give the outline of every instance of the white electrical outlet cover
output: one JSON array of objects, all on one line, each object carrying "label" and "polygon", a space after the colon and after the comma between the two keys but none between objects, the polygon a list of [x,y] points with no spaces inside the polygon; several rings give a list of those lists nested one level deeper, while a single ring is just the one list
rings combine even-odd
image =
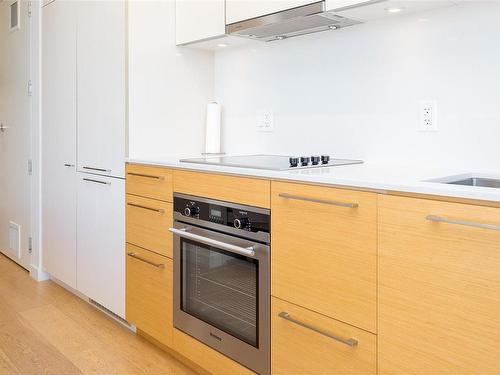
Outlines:
[{"label": "white electrical outlet cover", "polygon": [[256,116],[256,130],[260,132],[273,132],[274,128],[274,118],[273,111],[269,109],[265,109],[267,110],[261,110],[257,111]]},{"label": "white electrical outlet cover", "polygon": [[437,105],[435,101],[429,100],[421,101],[419,110],[420,114],[419,125],[419,130],[425,132],[434,132],[438,131],[437,112]]}]

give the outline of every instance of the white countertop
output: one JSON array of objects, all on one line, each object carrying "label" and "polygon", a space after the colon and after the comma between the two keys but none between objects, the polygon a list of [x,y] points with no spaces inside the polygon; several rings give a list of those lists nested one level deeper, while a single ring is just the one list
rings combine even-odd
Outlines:
[{"label": "white countertop", "polygon": [[491,173],[487,171],[434,168],[371,163],[367,161],[363,164],[282,171],[274,171],[187,163],[179,161],[179,155],[155,158],[132,158],[125,160],[130,163],[144,164],[189,170],[248,176],[280,180],[285,180],[330,185],[340,187],[374,190],[382,192],[392,191],[488,201],[500,202],[500,189],[454,185],[426,181],[451,176],[463,176],[463,178],[471,177],[471,173],[480,177],[500,178],[500,173]]}]

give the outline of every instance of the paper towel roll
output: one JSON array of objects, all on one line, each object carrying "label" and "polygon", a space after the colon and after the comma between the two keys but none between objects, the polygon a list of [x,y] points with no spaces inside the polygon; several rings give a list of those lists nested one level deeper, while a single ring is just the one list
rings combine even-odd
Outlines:
[{"label": "paper towel roll", "polygon": [[206,121],[206,132],[205,153],[212,154],[220,153],[221,151],[220,143],[221,135],[221,105],[215,102],[207,104]]}]

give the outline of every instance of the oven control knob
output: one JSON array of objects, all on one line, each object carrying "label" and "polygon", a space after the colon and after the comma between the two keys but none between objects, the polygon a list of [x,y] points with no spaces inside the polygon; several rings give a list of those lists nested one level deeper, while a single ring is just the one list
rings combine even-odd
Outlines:
[{"label": "oven control knob", "polygon": [[250,224],[249,219],[244,217],[245,218],[239,218],[235,219],[233,223],[235,228],[240,229],[244,229],[248,227],[249,227]]},{"label": "oven control knob", "polygon": [[290,167],[297,167],[299,163],[299,158],[297,157],[290,157],[289,159]]},{"label": "oven control knob", "polygon": [[308,166],[309,162],[310,162],[310,158],[308,157],[301,157],[300,160],[302,166]]},{"label": "oven control knob", "polygon": [[320,156],[312,156],[311,159],[312,165],[318,165],[320,161]]},{"label": "oven control knob", "polygon": [[321,158],[322,164],[328,164],[330,160],[330,156],[328,155],[322,155]]},{"label": "oven control knob", "polygon": [[192,205],[191,206],[187,206],[184,211],[184,215],[187,216],[196,216],[199,212],[199,207]]}]

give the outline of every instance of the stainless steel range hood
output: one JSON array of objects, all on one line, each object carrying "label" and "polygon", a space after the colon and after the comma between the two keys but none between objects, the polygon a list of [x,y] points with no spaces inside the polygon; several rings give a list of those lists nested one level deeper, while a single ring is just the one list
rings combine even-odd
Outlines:
[{"label": "stainless steel range hood", "polygon": [[333,13],[326,12],[325,0],[317,3],[310,4],[276,13],[231,24],[226,26],[226,33],[232,35],[268,42],[322,31],[333,30],[361,23],[360,21],[355,20],[343,17]]}]

